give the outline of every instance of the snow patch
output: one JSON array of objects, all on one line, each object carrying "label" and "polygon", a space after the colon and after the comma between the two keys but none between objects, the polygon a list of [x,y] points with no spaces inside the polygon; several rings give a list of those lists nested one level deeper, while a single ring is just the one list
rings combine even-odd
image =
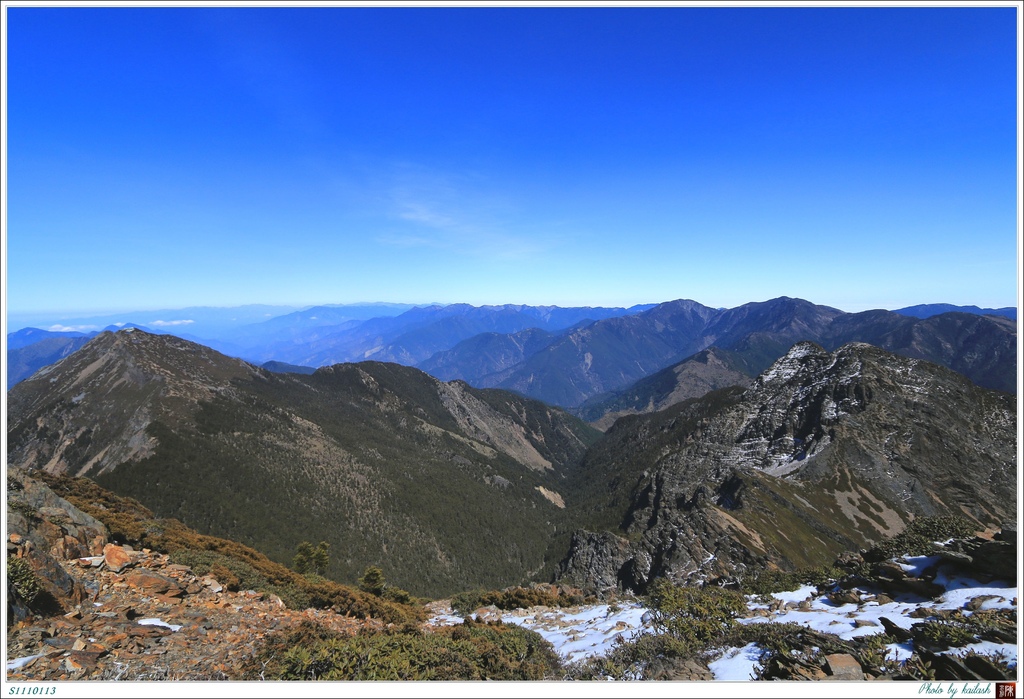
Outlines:
[{"label": "snow patch", "polygon": [[141,619],[136,622],[141,625],[154,626],[158,626],[168,628],[175,632],[180,630],[183,626],[170,624],[158,618],[147,618]]},{"label": "snow patch", "polygon": [[754,679],[757,670],[760,666],[760,659],[764,652],[756,643],[751,643],[741,648],[730,648],[718,659],[712,662],[708,666],[715,680],[724,681],[744,681]]},{"label": "snow patch", "polygon": [[14,659],[7,662],[6,668],[8,672],[16,670],[39,658],[44,657],[47,653],[41,653],[35,655]]}]

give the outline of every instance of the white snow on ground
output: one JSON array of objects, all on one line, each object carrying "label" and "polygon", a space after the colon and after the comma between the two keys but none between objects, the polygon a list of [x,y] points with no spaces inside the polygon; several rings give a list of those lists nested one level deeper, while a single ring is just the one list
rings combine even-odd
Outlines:
[{"label": "white snow on ground", "polygon": [[9,660],[6,665],[6,670],[10,672],[18,669],[32,661],[38,658],[44,657],[47,653],[41,653],[35,655]]},{"label": "white snow on ground", "polygon": [[[899,595],[891,602],[882,605],[870,600],[870,593],[862,591],[867,601],[861,604],[835,605],[823,597],[816,597],[817,589],[808,584],[792,591],[772,594],[784,607],[771,616],[757,616],[738,620],[745,624],[774,622],[799,624],[817,631],[834,634],[845,640],[882,633],[881,617],[886,617],[905,630],[925,619],[910,617],[917,608],[962,609],[967,602],[982,595],[993,597],[981,604],[981,609],[1016,608],[1017,588],[1001,582],[982,583],[967,577],[951,577],[945,568],[935,578],[935,583],[946,588],[945,594],[933,601],[912,595]],[[561,609],[542,607],[501,613],[502,622],[516,624],[537,632],[554,646],[555,651],[568,663],[589,657],[607,655],[620,635],[628,640],[636,634],[650,632],[650,625],[642,620],[646,610],[639,602],[621,602],[614,607],[604,604]],[[709,665],[716,680],[750,680],[762,652],[754,643],[740,648],[724,648],[721,656]],[[1012,666],[1017,663],[1018,649],[1015,644],[980,642],[948,651],[960,656],[972,649],[987,655],[1002,655]],[[935,556],[900,559],[907,573],[919,572],[939,561]],[[887,645],[887,658],[903,662],[911,657],[912,645],[908,642]],[[430,620],[437,624],[459,624],[463,618],[445,612]],[[751,610],[763,610],[769,607],[750,596],[748,605]],[[805,609],[795,608],[802,602]]]},{"label": "white snow on ground", "polygon": [[[933,600],[926,600],[913,595],[899,595],[892,602],[884,604],[868,601],[859,606],[854,604],[835,605],[824,598],[815,598],[816,589],[812,586],[804,586],[793,592],[778,593],[771,596],[786,603],[797,604],[808,600],[807,610],[784,608],[771,617],[756,617],[740,620],[741,623],[792,622],[820,632],[832,633],[845,640],[882,633],[881,617],[885,617],[901,628],[907,629],[924,619],[910,617],[911,613],[922,607],[950,610],[963,609],[966,603],[978,597],[988,596],[992,598],[982,604],[981,609],[1016,608],[1017,588],[1003,582],[982,583],[967,577],[950,576],[947,567],[939,570],[934,582],[947,590],[942,596]],[[950,649],[950,653],[961,655],[969,649],[988,655],[1002,655],[1012,665],[1017,664],[1017,645],[982,642],[959,649]],[[917,574],[938,562],[940,558],[919,556],[900,559],[901,567],[910,574]],[[909,659],[913,647],[908,643],[887,645],[887,658],[901,661]],[[765,609],[766,605],[750,604],[751,609]]]},{"label": "white snow on ground", "polygon": [[740,681],[753,679],[763,651],[757,644],[751,643],[741,648],[732,648],[728,650],[718,659],[709,664],[709,668],[716,680],[729,681]]},{"label": "white snow on ground", "polygon": [[141,625],[148,625],[165,627],[170,629],[175,632],[181,629],[182,625],[173,625],[157,618],[145,618],[138,620],[137,623]]},{"label": "white snow on ground", "polygon": [[608,605],[599,605],[565,609],[519,610],[504,613],[501,618],[504,623],[513,623],[537,632],[554,646],[557,653],[569,663],[590,656],[604,656],[611,650],[617,638],[625,634],[630,635],[644,628],[642,617],[647,610],[638,603],[621,603],[616,611]]},{"label": "white snow on ground", "polygon": [[[509,611],[501,613],[501,620],[505,623],[517,624],[536,632],[551,643],[560,657],[567,662],[573,662],[591,656],[604,656],[611,650],[617,638],[626,634],[627,641],[634,633],[650,630],[642,619],[647,609],[637,602],[621,602],[616,605],[601,604],[567,608],[539,607]],[[447,613],[434,616],[430,621],[436,624],[460,624],[463,618]]]}]

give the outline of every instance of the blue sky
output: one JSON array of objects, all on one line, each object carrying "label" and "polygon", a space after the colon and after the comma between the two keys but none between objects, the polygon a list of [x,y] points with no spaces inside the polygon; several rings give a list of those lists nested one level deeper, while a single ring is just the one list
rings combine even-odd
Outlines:
[{"label": "blue sky", "polygon": [[1016,8],[695,8],[438,8],[37,8],[7,7],[7,144],[6,297],[8,313],[74,312],[258,303],[445,302],[624,306],[683,298],[726,307],[787,295],[852,311],[939,302],[997,307],[1017,304]]}]

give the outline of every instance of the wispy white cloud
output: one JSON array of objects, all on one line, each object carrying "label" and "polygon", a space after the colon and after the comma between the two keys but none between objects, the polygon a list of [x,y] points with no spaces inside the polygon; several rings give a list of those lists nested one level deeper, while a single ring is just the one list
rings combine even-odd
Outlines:
[{"label": "wispy white cloud", "polygon": [[99,329],[99,327],[95,325],[80,325],[70,326],[58,324],[55,324],[46,329],[51,332],[88,332]]},{"label": "wispy white cloud", "polygon": [[376,237],[379,243],[396,247],[418,247],[439,249],[473,258],[502,259],[520,259],[540,254],[546,246],[529,236],[512,230],[515,207],[504,197],[490,190],[484,178],[472,175],[453,175],[435,172],[415,166],[405,165],[400,170],[386,200],[389,217],[405,224],[402,229],[384,232]]},{"label": "wispy white cloud", "polygon": [[183,320],[170,320],[172,321],[155,320],[147,324],[158,327],[165,327],[186,325],[194,323],[196,321],[189,319]]}]

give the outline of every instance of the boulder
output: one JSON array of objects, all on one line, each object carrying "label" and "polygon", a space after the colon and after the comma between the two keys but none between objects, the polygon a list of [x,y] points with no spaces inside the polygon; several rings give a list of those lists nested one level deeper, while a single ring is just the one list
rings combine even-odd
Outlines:
[{"label": "boulder", "polygon": [[864,679],[863,671],[860,664],[852,655],[844,653],[826,655],[825,661],[825,669],[831,679],[841,681],[859,681]]},{"label": "boulder", "polygon": [[107,544],[103,550],[103,561],[110,570],[114,572],[120,572],[132,563],[132,557],[123,547],[113,544]]},{"label": "boulder", "polygon": [[131,572],[125,579],[128,585],[146,594],[153,595],[179,596],[184,592],[176,581],[166,576],[151,571],[146,568]]}]

